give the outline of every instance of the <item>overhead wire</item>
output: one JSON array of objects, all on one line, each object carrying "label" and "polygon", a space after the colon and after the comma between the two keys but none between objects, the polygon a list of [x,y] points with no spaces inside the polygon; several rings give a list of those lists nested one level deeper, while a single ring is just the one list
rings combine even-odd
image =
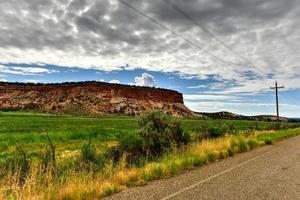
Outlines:
[{"label": "overhead wire", "polygon": [[164,0],[164,2],[170,6],[186,18],[192,22],[205,32],[207,34],[215,40],[221,44],[229,50],[238,57],[243,60],[250,65],[255,68],[259,71],[266,75],[268,75],[267,74],[255,65],[254,66],[253,62],[243,56],[222,40],[219,38],[212,32],[206,27],[204,25],[200,24],[198,20],[197,20],[187,13],[173,2],[174,1],[168,0]]},{"label": "overhead wire", "polygon": [[117,0],[125,6],[129,8],[143,16],[152,22],[156,24],[162,28],[168,31],[179,38],[183,40],[189,44],[195,47],[209,55],[213,57],[220,62],[229,66],[231,66],[236,72],[235,68],[238,67],[230,63],[219,57],[213,53],[196,44],[190,40],[184,37],[178,33],[169,28],[157,20],[151,17],[142,11],[128,3],[123,0]]}]

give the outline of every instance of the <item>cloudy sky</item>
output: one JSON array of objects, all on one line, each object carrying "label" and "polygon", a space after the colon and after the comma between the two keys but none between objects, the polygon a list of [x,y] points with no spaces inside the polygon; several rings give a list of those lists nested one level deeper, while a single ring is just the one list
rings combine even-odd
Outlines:
[{"label": "cloudy sky", "polygon": [[268,88],[276,81],[285,86],[280,95],[282,116],[300,117],[300,9],[299,0],[171,0],[179,8],[193,18],[194,22],[188,19],[164,0],[123,0],[124,2],[141,11],[166,28],[163,28],[147,18],[116,0],[0,0],[0,81],[43,82],[55,82],[91,80],[174,89],[183,93],[186,105],[196,111],[216,111],[225,110],[249,115],[260,114],[274,114],[274,92]]}]

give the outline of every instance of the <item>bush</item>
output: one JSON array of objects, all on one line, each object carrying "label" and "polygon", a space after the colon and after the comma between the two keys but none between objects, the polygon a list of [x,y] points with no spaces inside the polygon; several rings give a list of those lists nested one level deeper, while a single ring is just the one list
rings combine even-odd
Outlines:
[{"label": "bush", "polygon": [[84,143],[82,146],[81,151],[81,155],[84,162],[95,162],[97,159],[96,153],[96,149],[93,144],[92,146],[90,139],[88,143]]},{"label": "bush", "polygon": [[258,138],[258,140],[260,140],[264,141],[265,144],[271,145],[275,142],[272,140],[274,140],[272,136],[268,135],[260,135],[256,138]]},{"label": "bush", "polygon": [[129,152],[132,151],[136,150],[138,151],[140,147],[140,145],[142,141],[142,139],[140,135],[134,132],[127,132],[129,133],[125,133],[121,134],[119,138],[120,146],[121,149]]},{"label": "bush", "polygon": [[177,148],[188,143],[190,140],[190,135],[184,132],[179,121],[174,118],[162,114],[157,112],[153,112],[146,115],[142,117],[139,123],[140,128],[138,132],[136,133],[133,132],[121,135],[119,139],[120,143],[118,150],[119,155],[123,154],[124,152],[128,154],[128,160],[139,160],[139,158],[147,157],[145,159],[151,159],[156,158],[171,150],[173,148]]},{"label": "bush", "polygon": [[188,134],[183,132],[183,130],[179,121],[171,117],[162,114],[160,113],[154,112],[143,116],[139,124],[140,128],[139,133],[142,139],[142,150],[147,156],[152,157],[159,156],[174,147],[176,148],[182,145],[187,144],[190,138]]},{"label": "bush", "polygon": [[204,124],[197,128],[192,131],[194,134],[193,133],[193,137],[194,135],[193,140],[199,142],[205,139],[209,139],[210,138],[209,131],[208,133],[209,126],[208,124]]},{"label": "bush", "polygon": [[215,127],[213,126],[209,128],[208,131],[209,135],[214,138],[221,137],[225,135],[225,129],[224,129],[221,127]]},{"label": "bush", "polygon": [[273,123],[268,126],[267,129],[272,130],[280,130],[281,128],[281,123],[277,122],[275,123]]}]

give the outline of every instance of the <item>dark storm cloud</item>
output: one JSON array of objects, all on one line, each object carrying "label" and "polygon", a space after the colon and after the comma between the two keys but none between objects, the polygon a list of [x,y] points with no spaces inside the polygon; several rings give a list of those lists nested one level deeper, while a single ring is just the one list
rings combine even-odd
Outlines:
[{"label": "dark storm cloud", "polygon": [[[99,43],[124,42],[134,46],[139,44],[143,38],[141,49],[146,45],[156,45],[154,42],[160,34],[165,33],[160,28],[152,24],[144,18],[115,1],[102,0],[98,1],[79,0],[67,1],[29,0],[19,1],[13,0],[9,0],[4,2],[0,3],[1,15],[1,23],[5,28],[2,27],[0,38],[0,45],[5,47],[10,46],[14,46],[22,48],[36,48],[38,49],[46,47],[61,49],[68,48],[75,45],[83,46],[81,40],[95,38],[96,35],[100,36]],[[267,1],[255,0],[211,0],[209,1],[197,0],[184,1],[176,0],[176,4],[195,18],[223,34],[230,34],[242,28],[246,28],[254,24],[263,26],[267,20],[276,20],[285,16],[294,8],[296,0],[271,0]],[[194,26],[181,15],[161,0],[143,1],[138,1],[130,0],[128,2],[150,14],[155,18],[173,26],[173,28],[187,33]],[[145,31],[146,37],[137,37],[134,33],[135,30],[140,31]],[[71,32],[74,28],[79,32]]]},{"label": "dark storm cloud", "polygon": [[[235,69],[228,68],[224,69],[224,65],[183,41],[122,4],[117,0],[6,0],[0,2],[0,32],[1,62],[28,62],[54,62],[50,64],[75,65],[89,67],[115,66],[127,63],[141,67],[164,71],[178,71],[184,74],[195,74],[199,77],[205,77],[211,74],[224,79],[243,79],[244,77],[239,77],[236,71],[246,72],[250,70],[248,65],[210,37],[198,27],[189,21],[162,0],[141,1],[131,0],[126,1],[180,34],[229,62],[235,63],[240,66]],[[229,44],[237,51],[253,60],[262,68],[266,68],[276,65],[296,68],[295,63],[299,61],[294,52],[300,52],[299,45],[300,26],[298,18],[300,12],[297,0],[191,0],[187,1],[173,0],[177,5],[192,16],[216,35]],[[295,76],[287,70],[281,68],[268,69],[266,73],[280,73],[287,77]],[[31,58],[23,56],[30,51]]]}]

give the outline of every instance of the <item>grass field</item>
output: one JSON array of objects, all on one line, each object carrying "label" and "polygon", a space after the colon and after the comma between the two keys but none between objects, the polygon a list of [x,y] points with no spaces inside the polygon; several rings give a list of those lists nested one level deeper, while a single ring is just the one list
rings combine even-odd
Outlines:
[{"label": "grass field", "polygon": [[[202,165],[212,161],[234,155],[235,153],[247,151],[264,144],[271,144],[279,140],[299,134],[300,129],[287,129],[300,125],[289,123],[289,126],[285,126],[284,130],[274,131],[276,123],[268,122],[216,120],[180,119],[183,131],[188,133],[192,136],[196,133],[201,133],[208,127],[220,127],[226,126],[235,131],[218,138],[205,139],[201,141],[193,140],[185,147],[165,155],[155,160],[148,160],[137,166],[126,163],[126,156],[116,163],[109,159],[100,165],[101,161],[97,160],[97,166],[91,162],[86,163],[82,156],[84,151],[83,147],[91,142],[96,151],[95,155],[100,159],[104,151],[110,147],[118,144],[120,135],[139,131],[139,117],[114,116],[98,118],[93,118],[73,116],[61,116],[23,112],[0,112],[0,171],[0,196],[12,199],[31,199],[33,195],[35,199],[92,199],[106,196],[118,191],[122,188],[142,184],[148,181],[176,174],[183,170]],[[56,161],[55,166],[51,165],[51,160],[49,152],[49,137],[55,148]],[[89,157],[91,148],[85,156]]]},{"label": "grass field", "polygon": [[[94,118],[67,116],[60,116],[44,114],[39,114],[23,112],[0,112],[0,161],[6,158],[10,152],[14,151],[14,146],[18,143],[23,145],[25,149],[32,151],[39,150],[45,146],[46,141],[45,133],[48,133],[52,140],[55,144],[58,151],[58,155],[62,153],[62,151],[76,151],[81,148],[82,144],[91,138],[93,142],[97,144],[100,148],[115,142],[120,134],[133,131],[137,131],[139,118],[135,117],[124,117],[116,116],[112,117]],[[236,130],[245,130],[254,129],[257,127],[264,129],[270,126],[271,122],[238,121],[201,120],[191,119],[183,119],[182,124],[184,131],[193,131],[201,129],[206,125],[213,125],[217,126],[221,123],[228,124],[233,124]]]}]

